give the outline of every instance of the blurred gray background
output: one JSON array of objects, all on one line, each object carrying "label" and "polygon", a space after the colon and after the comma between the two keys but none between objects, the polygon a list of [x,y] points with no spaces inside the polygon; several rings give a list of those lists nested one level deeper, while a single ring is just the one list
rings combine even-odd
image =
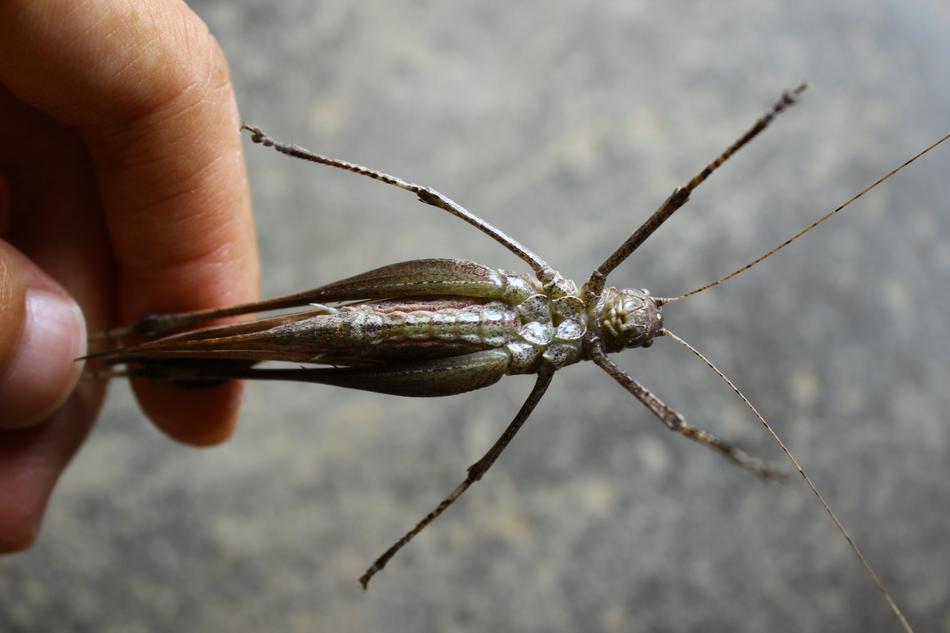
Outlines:
[{"label": "blurred gray background", "polygon": [[[447,399],[413,400],[306,385],[251,385],[241,427],[228,445],[203,451],[173,444],[144,421],[122,384],[115,385],[102,419],[52,500],[42,536],[32,551],[0,560],[0,631],[75,631],[894,631],[898,625],[817,502],[796,477],[783,485],[764,485],[703,449],[665,431],[647,411],[592,365],[563,370],[534,416],[489,475],[390,564],[364,595],[356,581],[366,565],[446,494],[507,424],[531,386],[531,378],[512,377],[485,391]],[[610,278],[612,283],[674,295],[731,271],[784,239],[950,129],[950,5],[940,0],[657,2],[396,2],[203,0],[190,3],[217,36],[230,61],[242,114],[274,136],[435,187],[520,239],[578,282],[666,196],[745,130],[782,92],[807,78],[813,85],[802,102],[697,192],[691,202]],[[950,305],[950,147],[944,147],[765,265],[714,291],[666,308],[667,325],[710,355],[745,390],[800,457],[919,631],[950,631],[950,341],[946,328]],[[311,287],[394,261],[451,255],[523,272],[525,266],[485,236],[401,192],[352,175],[304,164],[247,144],[262,252],[265,296]],[[781,457],[726,385],[671,340],[627,353],[618,362],[694,422],[775,460]]]}]

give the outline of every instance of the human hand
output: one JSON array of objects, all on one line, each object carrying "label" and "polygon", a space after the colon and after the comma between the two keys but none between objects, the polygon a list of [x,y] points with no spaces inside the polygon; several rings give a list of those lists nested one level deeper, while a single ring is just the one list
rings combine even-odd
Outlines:
[{"label": "human hand", "polygon": [[[225,60],[203,22],[180,0],[85,0],[5,0],[0,3],[0,552],[26,548],[32,543],[57,478],[89,430],[105,393],[101,383],[78,380],[86,334],[133,322],[147,312],[184,311],[256,299],[258,268],[249,197],[238,130],[239,121]],[[136,382],[134,389],[142,407],[155,424],[177,440],[199,445],[217,443],[231,434],[242,389],[236,382],[196,391]]]}]

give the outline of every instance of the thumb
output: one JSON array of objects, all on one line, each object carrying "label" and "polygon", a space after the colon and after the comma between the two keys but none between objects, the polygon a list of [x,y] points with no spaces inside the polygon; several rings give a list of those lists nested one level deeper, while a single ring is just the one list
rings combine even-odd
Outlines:
[{"label": "thumb", "polygon": [[60,285],[25,256],[6,242],[0,241],[0,428],[16,428],[32,425],[45,419],[63,404],[76,385],[82,365],[74,360],[86,353],[86,334],[84,318],[78,305]]}]

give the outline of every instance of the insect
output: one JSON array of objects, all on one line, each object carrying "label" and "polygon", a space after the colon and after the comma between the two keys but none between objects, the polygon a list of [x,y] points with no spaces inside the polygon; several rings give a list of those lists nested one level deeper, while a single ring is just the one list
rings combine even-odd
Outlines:
[{"label": "insect", "polygon": [[[146,339],[90,355],[99,363],[126,367],[98,371],[101,377],[140,376],[156,382],[191,383],[232,379],[297,380],[411,397],[447,396],[487,387],[509,374],[535,374],[537,380],[523,405],[493,446],[467,470],[466,478],[428,514],[371,564],[360,579],[363,588],[397,553],[484,476],[524,424],[548,388],[557,369],[585,360],[592,361],[635,397],[670,430],[710,448],[759,477],[773,480],[784,476],[777,468],[748,454],[738,447],[694,426],[609,359],[608,355],[628,348],[649,347],[657,337],[669,337],[688,348],[722,378],[748,406],[812,490],[906,630],[911,630],[906,618],[817,488],[763,417],[735,385],[702,354],[663,325],[663,306],[702,292],[744,272],[797,239],[949,137],[945,136],[794,236],[747,265],[711,283],[677,297],[653,297],[647,290],[606,287],[607,276],[687,201],[693,191],[736,152],[757,136],[807,88],[804,84],[784,94],[752,127],[688,182],[675,190],[579,287],[522,244],[433,189],[371,169],[271,140],[259,128],[243,125],[253,141],[290,156],[357,173],[413,193],[421,201],[459,217],[506,247],[530,267],[534,275],[511,273],[469,261],[452,259],[421,259],[394,264],[296,294],[231,307],[173,314],[148,315],[134,325],[106,333],[102,338],[120,341],[136,336]],[[199,324],[220,318],[300,307],[304,310],[256,320],[189,329]],[[292,363],[291,367],[258,367],[264,360]]]}]

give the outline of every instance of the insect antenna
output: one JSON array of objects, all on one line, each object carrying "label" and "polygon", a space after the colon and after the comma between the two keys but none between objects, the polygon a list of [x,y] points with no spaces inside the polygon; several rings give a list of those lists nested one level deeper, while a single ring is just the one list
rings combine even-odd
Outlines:
[{"label": "insect antenna", "polygon": [[662,298],[657,298],[658,305],[687,298],[719,285],[745,272],[784,248],[824,222],[905,168],[916,160],[950,139],[950,132],[891,170],[837,207],[830,211],[814,222],[783,242],[747,264],[724,276],[712,282],[674,297]]},{"label": "insect antenna", "polygon": [[885,586],[844,525],[831,508],[812,480],[805,472],[803,468],[773,428],[733,381],[728,377],[704,355],[687,342],[664,327],[657,332],[657,336],[667,336],[683,346],[701,360],[721,378],[738,396],[752,412],[805,481],[844,538],[874,584],[881,593],[906,632],[912,633],[912,629],[906,618]]}]

